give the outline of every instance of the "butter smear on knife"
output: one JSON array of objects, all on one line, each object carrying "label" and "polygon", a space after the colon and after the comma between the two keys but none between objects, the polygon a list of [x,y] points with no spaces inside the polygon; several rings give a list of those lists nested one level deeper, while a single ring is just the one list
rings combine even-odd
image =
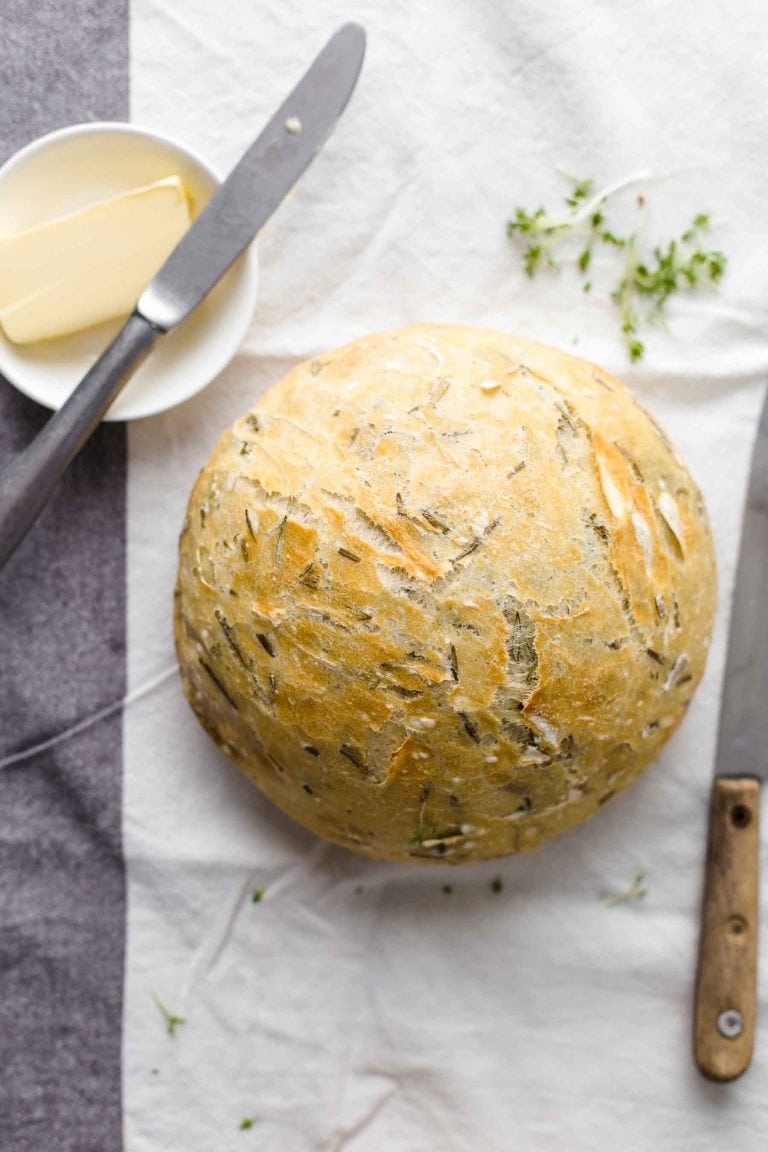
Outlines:
[{"label": "butter smear on knife", "polygon": [[25,344],[65,335],[131,312],[141,294],[191,224],[188,194],[180,178],[173,176],[95,203],[22,232],[0,236],[0,323],[9,341]]}]

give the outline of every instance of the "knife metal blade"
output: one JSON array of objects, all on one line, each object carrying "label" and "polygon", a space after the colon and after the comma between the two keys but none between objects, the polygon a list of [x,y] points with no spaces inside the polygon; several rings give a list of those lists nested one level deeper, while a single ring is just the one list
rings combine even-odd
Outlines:
[{"label": "knife metal blade", "polygon": [[751,775],[764,779],[768,770],[768,396],[763,406],[753,455],[733,601],[719,730],[715,772],[719,775]]},{"label": "knife metal blade", "polygon": [[710,812],[709,836],[694,1014],[694,1057],[701,1072],[710,1079],[725,1081],[738,1077],[750,1064],[755,1032],[758,925],[759,824],[760,785],[768,769],[768,396],[765,397],[753,453],[733,600]]},{"label": "knife metal blade", "polygon": [[204,299],[283,200],[325,141],[354,89],[365,53],[365,33],[360,26],[350,22],[336,32],[276,114],[202,211],[139,300],[136,310],[58,412],[53,415],[31,444],[0,470],[0,569],[4,566],[41,512],[62,473],[84,445],[133,372],[167,331],[179,324]]},{"label": "knife metal blade", "polygon": [[338,30],[194,222],[140,298],[137,311],[163,332],[179,324],[206,296],[266,222],[323,145],[350,98],[362,66],[365,50],[365,33],[359,25],[350,22]]}]

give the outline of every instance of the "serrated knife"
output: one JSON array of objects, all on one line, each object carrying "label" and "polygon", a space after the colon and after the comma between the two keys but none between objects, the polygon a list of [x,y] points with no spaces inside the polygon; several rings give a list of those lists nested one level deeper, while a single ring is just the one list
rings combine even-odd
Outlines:
[{"label": "serrated knife", "polygon": [[763,406],[752,460],[732,610],[710,813],[709,834],[694,1015],[694,1055],[698,1068],[706,1077],[720,1081],[733,1080],[749,1067],[755,1035],[758,926],[759,820],[760,787],[768,767],[768,396]]},{"label": "serrated knife", "polygon": [[5,564],[43,509],[59,477],[86,442],[120,391],[160,338],[183,321],[200,304],[281,203],[326,140],[353,92],[365,54],[365,33],[359,25],[349,22],[338,30],[194,222],[140,298],[130,318],[59,411],[52,416],[34,441],[0,472],[0,568]]}]

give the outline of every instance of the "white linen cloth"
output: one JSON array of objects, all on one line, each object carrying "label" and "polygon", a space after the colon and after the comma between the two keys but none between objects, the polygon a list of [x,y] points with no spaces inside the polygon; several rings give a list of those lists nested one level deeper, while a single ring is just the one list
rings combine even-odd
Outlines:
[{"label": "white linen cloth", "polygon": [[[191,483],[221,430],[296,362],[371,330],[427,319],[495,325],[572,349],[621,376],[670,432],[704,492],[717,541],[720,610],[706,675],[682,728],[642,779],[591,821],[532,855],[454,869],[371,863],[323,843],[285,818],[244,782],[197,726],[174,674],[126,710],[124,835],[129,887],[124,1086],[127,1152],[616,1152],[714,1152],[727,1146],[755,1152],[768,1142],[768,946],[762,951],[758,1037],[752,1069],[728,1088],[703,1082],[691,1063],[691,1007],[708,802],[732,583],[749,460],[768,362],[766,7],[754,0],[729,8],[710,0],[662,2],[444,0],[341,3],[337,0],[132,0],[132,118],[139,124],[176,134],[226,172],[338,23],[357,18],[369,32],[368,54],[357,92],[325,149],[261,236],[262,294],[247,342],[227,370],[205,393],[172,412],[131,426],[129,497],[129,679],[135,691],[173,664],[171,605],[178,536]],[[651,238],[678,234],[698,210],[712,212],[713,238],[730,260],[721,292],[674,298],[668,309],[670,331],[649,331],[645,361],[629,366],[607,292],[583,296],[572,272],[527,278],[503,228],[516,205],[555,204],[566,190],[556,166],[604,183],[648,167],[664,177],[648,187]],[[637,902],[607,907],[599,892],[623,888],[644,870],[649,893]],[[169,1037],[153,996],[187,1020]]]}]

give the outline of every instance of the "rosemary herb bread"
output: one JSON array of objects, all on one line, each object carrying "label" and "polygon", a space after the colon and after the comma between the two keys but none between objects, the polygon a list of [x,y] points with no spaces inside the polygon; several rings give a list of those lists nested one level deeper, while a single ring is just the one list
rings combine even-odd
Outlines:
[{"label": "rosemary herb bread", "polygon": [[677,726],[703,671],[713,615],[715,580],[712,542],[700,493],[666,436],[619,382],[585,361],[508,334],[455,325],[422,325],[369,336],[297,367],[222,436],[194,486],[181,539],[175,635],[185,690],[199,719],[223,750],[279,807],[320,835],[368,856],[455,863],[531,849],[594,812],[641,772]]}]

